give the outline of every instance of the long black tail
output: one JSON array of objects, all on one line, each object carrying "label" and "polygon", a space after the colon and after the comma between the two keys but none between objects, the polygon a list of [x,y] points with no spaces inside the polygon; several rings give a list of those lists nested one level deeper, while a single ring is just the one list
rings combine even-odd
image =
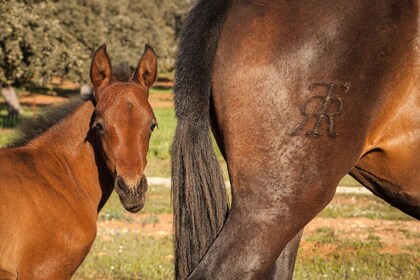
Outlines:
[{"label": "long black tail", "polygon": [[228,0],[200,0],[187,17],[180,34],[179,54],[177,59],[174,92],[175,111],[178,120],[172,150],[172,195],[174,214],[175,279],[185,279],[197,265],[222,228],[227,212],[227,204],[226,193],[221,170],[212,147],[209,128],[210,122],[209,113],[212,66],[220,33],[221,27],[228,9]]}]

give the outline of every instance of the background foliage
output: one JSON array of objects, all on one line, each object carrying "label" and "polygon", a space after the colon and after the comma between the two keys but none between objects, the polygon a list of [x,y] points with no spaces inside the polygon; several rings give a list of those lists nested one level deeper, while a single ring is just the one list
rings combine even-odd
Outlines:
[{"label": "background foliage", "polygon": [[0,0],[0,14],[2,18],[0,22],[0,84],[15,85],[20,85],[29,83],[42,86],[48,84],[52,76],[57,76],[76,82],[87,82],[91,53],[102,43],[107,43],[109,51],[114,63],[126,61],[134,66],[142,53],[145,43],[152,45],[159,56],[159,72],[169,72],[173,70],[174,58],[176,51],[176,40],[177,30],[184,15],[192,5],[195,0],[115,0],[111,1],[93,0]]}]

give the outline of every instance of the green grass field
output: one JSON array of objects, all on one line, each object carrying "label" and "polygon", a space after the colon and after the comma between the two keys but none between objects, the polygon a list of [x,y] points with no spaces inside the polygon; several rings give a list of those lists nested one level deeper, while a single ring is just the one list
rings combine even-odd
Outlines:
[{"label": "green grass field", "polygon": [[12,131],[9,131],[5,132],[1,132],[0,135],[0,147],[1,147],[5,146],[12,137],[13,136],[13,132]]},{"label": "green grass field", "polygon": [[[418,222],[371,195],[347,195],[336,195],[333,201],[308,225],[303,237],[296,266],[295,279],[420,279],[420,228]],[[170,190],[162,186],[151,186],[147,194],[145,208],[138,214],[130,214],[124,210],[116,195],[112,196],[98,217],[98,235],[90,253],[73,279],[173,279],[173,255],[172,248]],[[176,123],[172,107],[156,107],[154,110],[160,127],[152,134],[146,172],[147,177],[170,177],[170,147]],[[4,146],[13,136],[13,130],[0,131],[0,146]],[[352,186],[359,186],[358,182],[346,175],[339,185]],[[150,96],[160,103],[160,94],[167,94],[169,91],[153,91]],[[217,152],[219,161],[224,164],[221,154]]]},{"label": "green grass field", "polygon": [[[420,255],[420,232],[414,226],[416,221],[378,199],[368,195],[346,195],[336,195],[333,201],[308,227],[304,234],[296,266],[295,279],[416,279],[420,271],[419,259]],[[172,262],[173,258],[171,232],[171,224],[165,226],[163,219],[171,210],[169,189],[161,186],[152,186],[147,195],[146,207],[138,214],[126,213],[115,194],[111,198],[99,216],[99,228],[97,238],[90,253],[73,279],[172,279],[173,271]],[[345,222],[351,225],[361,224],[353,228],[344,224],[342,229],[336,225]],[[372,212],[382,213],[373,216]]]},{"label": "green grass field", "polygon": [[152,135],[148,155],[148,163],[145,171],[148,177],[170,177],[170,150],[173,136],[175,129],[176,124],[174,112],[172,108],[155,108],[154,111],[156,117],[158,121],[158,129],[155,129]]}]

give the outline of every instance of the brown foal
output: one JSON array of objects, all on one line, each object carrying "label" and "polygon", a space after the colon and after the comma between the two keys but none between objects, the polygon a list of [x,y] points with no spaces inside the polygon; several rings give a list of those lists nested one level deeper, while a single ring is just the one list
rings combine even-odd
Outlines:
[{"label": "brown foal", "polygon": [[156,79],[157,67],[157,58],[152,48],[147,45],[132,78],[129,68],[122,67],[114,73],[104,44],[95,52],[91,66],[90,76],[93,87],[93,93],[89,98],[74,101],[57,108],[29,123],[22,131],[22,136],[8,148],[0,149],[0,279],[70,279],[87,254],[95,238],[97,214],[109,197],[114,187],[123,205],[128,211],[137,212],[144,206],[147,183],[144,172],[151,133],[156,124],[156,120],[148,99],[148,91]]}]

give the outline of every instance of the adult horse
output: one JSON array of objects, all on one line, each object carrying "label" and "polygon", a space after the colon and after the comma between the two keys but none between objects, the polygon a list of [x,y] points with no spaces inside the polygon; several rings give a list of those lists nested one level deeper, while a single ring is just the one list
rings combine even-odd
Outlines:
[{"label": "adult horse", "polygon": [[21,131],[22,136],[12,144],[12,148],[0,149],[0,279],[70,279],[87,254],[96,236],[96,224],[97,214],[109,197],[114,187],[124,207],[131,212],[138,212],[144,205],[147,182],[143,172],[146,165],[146,156],[152,131],[156,124],[156,120],[148,100],[148,91],[156,78],[157,59],[152,48],[147,45],[132,79],[129,66],[113,70],[104,44],[95,53],[91,65],[90,76],[93,87],[93,95],[85,99],[78,99],[56,108],[28,123]]},{"label": "adult horse", "polygon": [[[176,279],[203,279],[263,279],[291,277],[297,246],[302,228],[330,202],[340,179],[348,172],[375,194],[413,217],[420,218],[420,84],[419,75],[420,57],[419,0],[376,0],[372,1],[318,0],[289,1],[277,0],[204,0],[199,2],[186,18],[181,34],[174,95],[178,121],[173,147],[173,201],[175,216],[175,249]],[[210,141],[209,124],[227,163],[232,193],[232,205],[228,214],[222,177]]]}]

